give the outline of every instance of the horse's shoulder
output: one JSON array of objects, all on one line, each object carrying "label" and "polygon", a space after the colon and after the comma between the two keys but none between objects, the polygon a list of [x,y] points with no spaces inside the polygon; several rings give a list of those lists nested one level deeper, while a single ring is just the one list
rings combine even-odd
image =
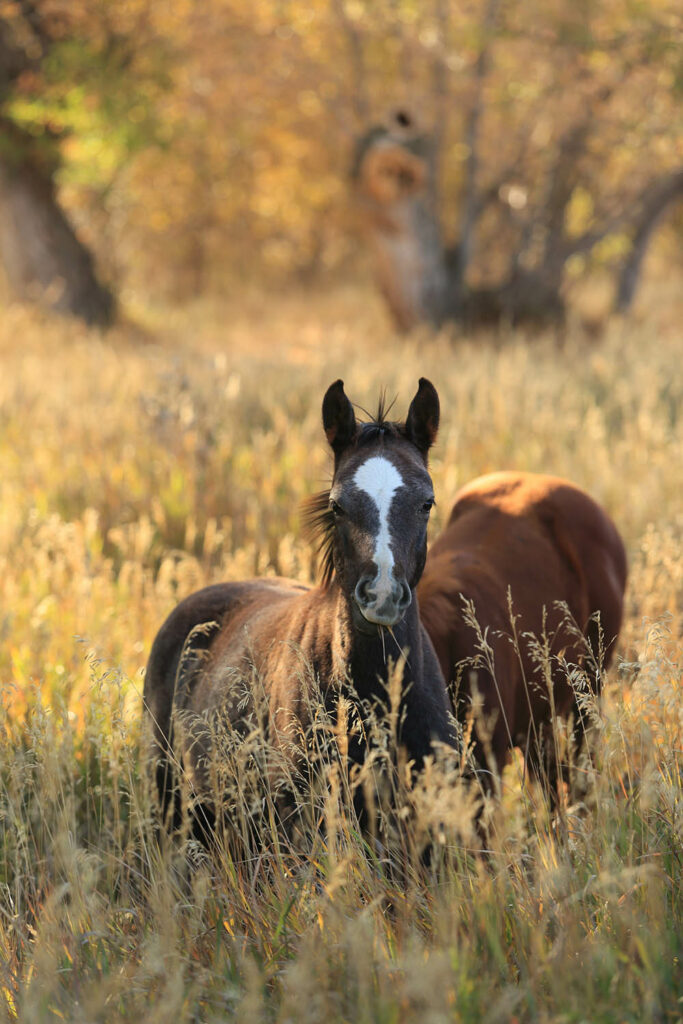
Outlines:
[{"label": "horse's shoulder", "polygon": [[501,626],[507,612],[504,606],[505,590],[495,572],[495,563],[489,563],[476,551],[445,546],[440,550],[429,555],[423,576],[418,585],[418,595],[421,619],[432,638],[464,626],[464,611],[468,603],[474,606],[475,614],[479,615],[483,624],[488,624],[494,621],[496,626]]}]

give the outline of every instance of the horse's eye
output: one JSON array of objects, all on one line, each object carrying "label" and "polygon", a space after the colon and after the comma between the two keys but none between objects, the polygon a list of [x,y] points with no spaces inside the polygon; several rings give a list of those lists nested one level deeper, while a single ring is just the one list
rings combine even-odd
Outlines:
[{"label": "horse's eye", "polygon": [[421,509],[423,513],[428,514],[430,513],[432,508],[434,504],[434,499],[429,499],[422,504]]},{"label": "horse's eye", "polygon": [[334,499],[330,499],[329,508],[333,515],[338,518],[344,515],[344,511],[338,503]]}]

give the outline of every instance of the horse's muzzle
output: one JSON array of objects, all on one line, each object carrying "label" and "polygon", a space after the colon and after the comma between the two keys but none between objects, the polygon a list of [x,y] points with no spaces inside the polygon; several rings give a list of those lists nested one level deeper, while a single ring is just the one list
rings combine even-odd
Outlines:
[{"label": "horse's muzzle", "polygon": [[359,580],[354,591],[355,601],[364,619],[373,624],[390,627],[396,625],[403,617],[412,600],[412,592],[406,580],[392,580],[391,591],[387,594],[378,594],[374,587],[377,578],[366,575]]}]

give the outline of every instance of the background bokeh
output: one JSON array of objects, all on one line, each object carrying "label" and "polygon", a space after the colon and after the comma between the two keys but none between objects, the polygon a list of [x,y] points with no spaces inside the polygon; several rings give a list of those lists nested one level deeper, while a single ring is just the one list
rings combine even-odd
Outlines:
[{"label": "background bokeh", "polygon": [[[567,288],[588,271],[614,271],[632,245],[642,204],[683,165],[682,13],[673,0],[597,0],[509,3],[500,0],[467,0],[456,5],[443,0],[301,0],[212,0],[169,4],[153,0],[2,0],[0,27],[0,165],[27,161],[56,185],[57,197],[84,242],[96,255],[101,274],[119,296],[182,300],[234,291],[245,280],[311,281],[367,272],[348,183],[357,139],[396,109],[405,109],[434,141],[439,212],[446,241],[458,240],[465,203],[477,193],[477,243],[470,275],[474,281],[496,280],[523,234],[528,258],[543,240],[530,237],[553,208],[551,230],[573,248],[565,271]],[[667,209],[666,226],[656,237],[663,262],[681,274],[681,207]]]}]

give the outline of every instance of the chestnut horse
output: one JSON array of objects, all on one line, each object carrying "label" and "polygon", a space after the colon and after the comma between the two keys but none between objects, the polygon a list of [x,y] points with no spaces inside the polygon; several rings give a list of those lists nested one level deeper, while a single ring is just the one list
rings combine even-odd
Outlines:
[{"label": "chestnut horse", "polygon": [[[526,764],[538,773],[542,766],[553,784],[558,776],[551,727],[555,716],[574,715],[577,747],[583,735],[579,701],[558,659],[588,667],[591,684],[599,690],[601,669],[609,665],[621,624],[626,576],[626,553],[617,529],[602,508],[577,486],[556,477],[515,472],[498,472],[474,480],[459,491],[446,528],[432,545],[418,590],[421,618],[431,638],[452,695],[457,718],[464,719],[470,697],[473,666],[485,721],[496,718],[487,744],[483,741],[486,727],[474,728],[474,754],[480,765],[500,770],[511,747],[518,746],[524,751]],[[477,621],[492,651],[494,669],[481,658],[475,627],[465,619],[463,598],[473,603]],[[549,638],[550,676],[543,669],[528,633]],[[520,654],[511,642],[512,627],[508,600],[509,588]],[[559,602],[564,602],[581,634],[572,629]],[[599,645],[603,645],[602,666],[597,665]],[[595,656],[586,658],[587,643]]]},{"label": "chestnut horse", "polygon": [[[404,423],[387,422],[382,405],[374,422],[358,423],[340,379],[328,388],[322,407],[324,432],[335,456],[331,488],[310,501],[308,515],[323,554],[323,581],[314,588],[278,577],[212,585],[184,599],[163,624],[153,644],[144,684],[144,706],[153,723],[159,794],[165,811],[174,791],[172,765],[182,764],[205,816],[214,821],[210,789],[211,735],[206,719],[216,713],[238,732],[253,718],[255,680],[266,695],[268,742],[281,750],[291,750],[307,725],[313,681],[334,716],[340,685],[352,684],[358,697],[387,712],[388,651],[404,651],[398,740],[418,766],[436,742],[455,746],[455,733],[448,694],[432,644],[420,621],[414,592],[425,563],[427,527],[434,496],[427,465],[428,451],[437,436],[440,402],[432,384],[422,377]],[[349,743],[349,759],[361,763],[366,753],[362,738]],[[189,674],[184,668],[188,647],[204,650]],[[172,728],[177,711],[182,714],[183,730]]]}]

